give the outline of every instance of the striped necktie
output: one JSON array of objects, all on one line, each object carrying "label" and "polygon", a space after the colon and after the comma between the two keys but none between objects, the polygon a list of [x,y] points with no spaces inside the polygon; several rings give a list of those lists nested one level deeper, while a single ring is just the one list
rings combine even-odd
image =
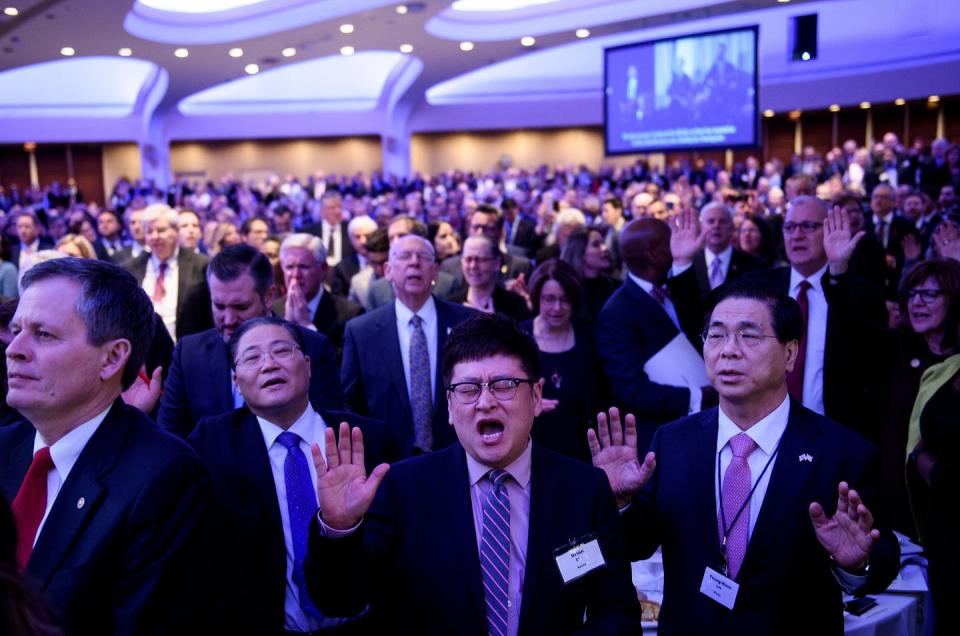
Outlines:
[{"label": "striped necktie", "polygon": [[487,611],[488,628],[490,636],[506,636],[508,627],[508,594],[510,551],[510,515],[509,496],[504,481],[510,476],[505,470],[495,469],[489,472],[487,478],[493,483],[493,488],[483,504],[483,528],[481,536],[480,560]]}]

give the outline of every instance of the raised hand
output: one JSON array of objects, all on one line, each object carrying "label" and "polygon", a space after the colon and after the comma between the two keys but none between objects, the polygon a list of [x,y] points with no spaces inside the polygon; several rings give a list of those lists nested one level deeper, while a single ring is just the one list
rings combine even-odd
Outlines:
[{"label": "raised hand", "polygon": [[703,247],[706,237],[701,231],[697,214],[693,209],[685,209],[676,215],[670,222],[671,233],[670,246],[674,266],[685,266],[691,263],[696,253]]},{"label": "raised hand", "polygon": [[541,403],[541,412],[544,413],[552,411],[556,409],[559,405],[559,399],[552,399],[542,398]]},{"label": "raised hand", "polygon": [[332,428],[325,429],[325,458],[316,442],[310,446],[318,478],[317,490],[321,515],[325,524],[333,529],[344,530],[354,527],[368,510],[378,487],[389,468],[389,464],[380,464],[367,477],[364,461],[363,435],[359,427],[352,430],[346,422],[341,422],[339,430],[339,448]]},{"label": "raised hand", "polygon": [[867,562],[869,554],[880,535],[879,531],[872,528],[874,520],[872,514],[862,501],[858,493],[850,488],[846,482],[839,482],[837,510],[833,517],[828,518],[820,504],[816,502],[809,504],[809,514],[818,540],[839,566],[847,570],[855,571],[863,568]]},{"label": "raised hand", "polygon": [[940,258],[951,258],[955,260],[960,260],[960,229],[957,225],[950,221],[946,221],[939,224],[933,234],[933,240],[937,253]]},{"label": "raised hand", "polygon": [[505,287],[506,290],[519,296],[524,299],[528,309],[532,311],[532,301],[526,284],[524,272],[520,272],[517,277],[506,282]]},{"label": "raised hand", "polygon": [[647,482],[655,470],[656,462],[654,453],[649,451],[641,465],[638,457],[636,424],[635,417],[631,414],[626,415],[625,426],[621,426],[619,411],[613,406],[609,411],[609,425],[607,413],[598,413],[598,430],[588,429],[588,441],[593,465],[605,471],[619,507],[627,505],[633,497]]},{"label": "raised hand", "polygon": [[307,327],[312,324],[308,306],[300,284],[297,278],[291,277],[288,287],[285,305],[285,320]]},{"label": "raised hand", "polygon": [[915,261],[920,259],[921,255],[921,246],[915,234],[906,234],[901,241],[901,245],[904,254],[904,258],[909,261]]},{"label": "raised hand", "polygon": [[835,206],[827,215],[824,223],[823,234],[824,249],[830,264],[831,274],[838,275],[846,271],[849,261],[857,245],[866,233],[863,229],[853,235],[850,228],[849,214],[839,206]]},{"label": "raised hand", "polygon": [[162,368],[158,366],[154,371],[151,377],[147,378],[145,366],[141,366],[140,372],[134,382],[127,390],[122,392],[121,397],[126,404],[133,406],[148,414],[152,412],[160,398],[162,390]]}]

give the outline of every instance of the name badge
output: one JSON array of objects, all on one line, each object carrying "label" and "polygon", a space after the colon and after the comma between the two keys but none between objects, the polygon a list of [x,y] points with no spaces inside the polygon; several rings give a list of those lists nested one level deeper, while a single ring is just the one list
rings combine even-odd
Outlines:
[{"label": "name badge", "polygon": [[726,576],[708,566],[705,568],[705,572],[701,586],[700,592],[710,598],[727,608],[732,610],[736,601],[739,589],[739,584]]},{"label": "name badge", "polygon": [[572,547],[565,546],[555,551],[555,558],[565,585],[585,575],[595,569],[606,565],[597,538],[589,539],[589,537],[576,541]]}]

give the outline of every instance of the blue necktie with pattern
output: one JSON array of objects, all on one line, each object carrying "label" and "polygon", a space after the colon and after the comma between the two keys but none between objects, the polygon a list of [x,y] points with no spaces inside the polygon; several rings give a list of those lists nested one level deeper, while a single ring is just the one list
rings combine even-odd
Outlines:
[{"label": "blue necktie with pattern", "polygon": [[411,404],[414,427],[414,445],[422,451],[431,451],[433,446],[432,427],[432,397],[430,363],[426,338],[422,325],[423,320],[416,314],[410,319],[411,331],[409,358],[409,374],[411,385]]},{"label": "blue necktie with pattern", "polygon": [[493,483],[493,488],[483,504],[483,529],[481,534],[480,559],[487,611],[488,628],[490,636],[506,636],[508,621],[508,596],[510,549],[510,515],[509,496],[504,482],[509,476],[508,472],[498,469],[489,471],[487,478]]}]

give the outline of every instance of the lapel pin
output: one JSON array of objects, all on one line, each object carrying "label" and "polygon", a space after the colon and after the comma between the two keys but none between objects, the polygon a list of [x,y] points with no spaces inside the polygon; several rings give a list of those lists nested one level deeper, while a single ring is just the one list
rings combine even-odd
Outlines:
[{"label": "lapel pin", "polygon": [[84,497],[80,497],[77,502],[76,506],[78,510],[83,508],[85,504],[85,499]]},{"label": "lapel pin", "polygon": [[802,462],[811,462],[812,464],[813,458],[810,454],[806,453],[799,455],[799,461]]}]

